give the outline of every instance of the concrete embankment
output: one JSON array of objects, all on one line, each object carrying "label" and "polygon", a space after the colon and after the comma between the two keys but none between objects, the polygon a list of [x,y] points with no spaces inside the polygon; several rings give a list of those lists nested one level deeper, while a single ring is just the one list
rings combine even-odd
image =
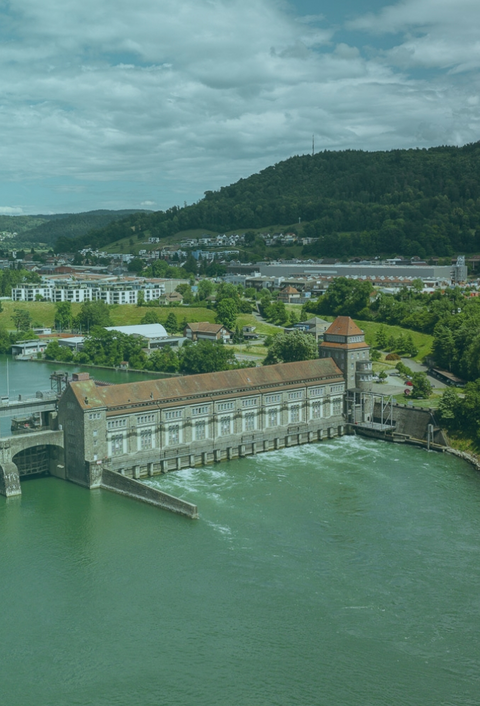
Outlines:
[{"label": "concrete embankment", "polygon": [[[372,438],[382,439],[396,443],[404,443],[427,448],[433,450],[443,451],[448,446],[448,442],[436,420],[432,409],[426,408],[416,408],[403,405],[393,405],[391,409],[391,417],[388,421],[389,428],[385,427],[381,429],[375,428],[373,424],[371,428],[367,425],[348,425],[349,433],[358,434]],[[380,406],[377,402],[374,407],[373,422],[379,425],[385,421],[381,416]]]},{"label": "concrete embankment", "polygon": [[134,479],[122,475],[104,468],[102,472],[102,479],[100,487],[155,506],[194,519],[198,519],[198,511],[197,506],[146,485]]}]

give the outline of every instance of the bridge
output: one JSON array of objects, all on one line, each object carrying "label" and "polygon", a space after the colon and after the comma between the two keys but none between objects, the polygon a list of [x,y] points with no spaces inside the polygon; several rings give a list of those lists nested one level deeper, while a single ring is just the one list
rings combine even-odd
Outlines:
[{"label": "bridge", "polygon": [[43,473],[65,478],[64,457],[64,436],[62,430],[44,430],[0,439],[0,494],[9,497],[21,494],[20,479],[33,475]]},{"label": "bridge", "polygon": [[18,399],[14,400],[2,398],[0,402],[0,418],[4,418],[11,417],[17,414],[24,416],[28,416],[36,414],[41,414],[55,412],[57,405],[57,394],[53,391],[37,392],[35,397],[27,397],[19,395]]}]

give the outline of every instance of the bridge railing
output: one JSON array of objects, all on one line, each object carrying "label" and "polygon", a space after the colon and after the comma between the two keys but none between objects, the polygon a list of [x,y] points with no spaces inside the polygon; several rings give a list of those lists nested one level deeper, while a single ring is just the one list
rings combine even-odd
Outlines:
[{"label": "bridge railing", "polygon": [[55,392],[50,390],[43,392],[37,392],[35,396],[27,396],[20,394],[15,399],[5,396],[0,397],[0,407],[4,408],[10,406],[18,406],[24,404],[44,403],[55,402],[57,396]]}]

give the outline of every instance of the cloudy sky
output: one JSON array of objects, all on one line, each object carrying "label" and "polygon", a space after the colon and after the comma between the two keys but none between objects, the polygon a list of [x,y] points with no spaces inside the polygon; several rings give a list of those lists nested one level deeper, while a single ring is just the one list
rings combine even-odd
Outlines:
[{"label": "cloudy sky", "polygon": [[83,211],[99,208],[139,208],[162,209],[199,200],[205,191],[228,184],[292,155],[310,152],[314,133],[316,150],[353,148],[369,150],[429,146],[443,144],[460,145],[479,140],[480,0],[395,0],[389,4],[381,0],[111,0],[0,0],[0,214],[21,214]]}]

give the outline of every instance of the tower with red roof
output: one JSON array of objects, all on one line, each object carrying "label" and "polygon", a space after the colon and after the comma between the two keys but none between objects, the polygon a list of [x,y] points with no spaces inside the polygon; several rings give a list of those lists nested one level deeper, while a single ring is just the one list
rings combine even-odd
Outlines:
[{"label": "tower with red roof", "polygon": [[366,344],[364,333],[349,316],[338,316],[326,331],[322,342],[319,347],[319,357],[331,357],[342,371],[346,381],[346,390],[355,388],[369,391],[372,379],[372,366],[370,360],[370,347]]}]

